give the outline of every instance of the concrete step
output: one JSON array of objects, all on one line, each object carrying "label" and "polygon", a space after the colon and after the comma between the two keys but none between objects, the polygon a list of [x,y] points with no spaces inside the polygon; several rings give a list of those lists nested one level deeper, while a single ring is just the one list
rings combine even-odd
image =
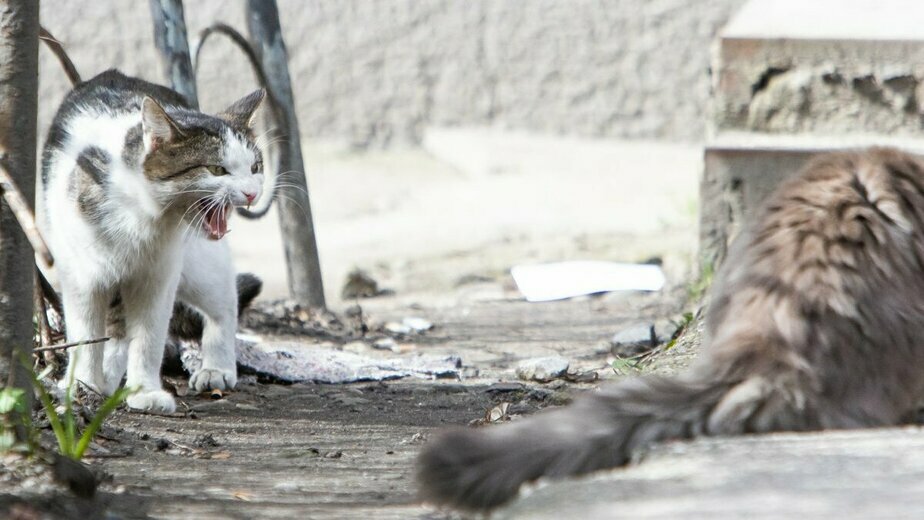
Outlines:
[{"label": "concrete step", "polygon": [[836,136],[787,135],[740,132],[727,132],[718,135],[704,150],[704,169],[701,183],[700,236],[700,257],[702,265],[718,265],[724,257],[729,243],[752,218],[755,210],[783,180],[799,171],[809,158],[819,153],[872,146],[891,146],[924,155],[924,138],[889,137],[880,135],[860,134]]},{"label": "concrete step", "polygon": [[834,135],[875,132],[893,135],[921,135],[924,112],[924,3],[916,0],[750,0],[720,33],[713,55],[713,131],[744,130],[763,132],[808,132]]}]

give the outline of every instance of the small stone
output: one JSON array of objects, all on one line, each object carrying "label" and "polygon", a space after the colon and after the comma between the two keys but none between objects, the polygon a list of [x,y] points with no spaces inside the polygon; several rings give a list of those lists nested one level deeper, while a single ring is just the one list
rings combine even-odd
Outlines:
[{"label": "small stone", "polygon": [[398,351],[399,347],[397,343],[394,339],[390,338],[382,338],[377,340],[373,344],[373,348],[383,350]]},{"label": "small stone", "polygon": [[403,323],[393,322],[389,322],[384,325],[385,330],[392,333],[397,334],[410,334],[413,330],[411,327]]},{"label": "small stone", "polygon": [[272,489],[283,492],[295,492],[300,490],[299,486],[292,482],[281,482],[274,485]]},{"label": "small stone", "polygon": [[402,320],[402,324],[410,329],[415,332],[424,332],[433,328],[433,324],[425,319],[417,317],[407,317]]},{"label": "small stone", "polygon": [[195,437],[193,443],[196,447],[203,448],[208,448],[221,446],[211,433],[206,433],[204,434],[200,434]]},{"label": "small stone", "polygon": [[551,356],[549,357],[537,358],[524,361],[516,368],[516,373],[519,378],[523,380],[530,380],[542,382],[550,381],[566,373],[570,365],[568,360],[560,356]]},{"label": "small stone", "polygon": [[350,272],[342,289],[341,296],[345,300],[360,298],[370,298],[379,295],[378,282],[370,275],[367,272],[357,268]]},{"label": "small stone", "polygon": [[67,485],[73,493],[82,498],[90,498],[94,496],[98,483],[97,478],[88,466],[78,461],[65,457],[61,455],[55,454],[52,467],[55,480]]},{"label": "small stone", "polygon": [[631,357],[649,351],[657,345],[657,338],[654,325],[650,324],[637,324],[617,332],[611,339],[612,353],[622,357]]},{"label": "small stone", "polygon": [[372,348],[364,342],[360,341],[354,341],[343,345],[340,350],[357,354],[363,354],[369,351]]},{"label": "small stone", "polygon": [[527,388],[522,383],[514,382],[499,382],[491,385],[483,391],[489,394],[501,394],[523,391]]}]

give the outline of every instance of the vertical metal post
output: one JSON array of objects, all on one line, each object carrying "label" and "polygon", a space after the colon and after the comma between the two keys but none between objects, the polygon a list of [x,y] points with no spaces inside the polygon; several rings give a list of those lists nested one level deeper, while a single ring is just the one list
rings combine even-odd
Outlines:
[{"label": "vertical metal post", "polygon": [[300,137],[287,62],[287,53],[282,36],[276,0],[247,0],[247,22],[251,43],[260,59],[269,86],[279,105],[280,129],[285,147],[279,159],[279,171],[287,175],[285,187],[278,188],[282,193],[277,202],[287,264],[290,293],[295,300],[313,307],[325,307],[325,300],[318,253],[300,144]]},{"label": "vertical metal post", "polygon": [[171,87],[186,98],[193,107],[198,108],[198,100],[194,73],[191,62],[182,0],[148,0],[152,16],[155,43],[160,55],[163,70],[170,81]]}]

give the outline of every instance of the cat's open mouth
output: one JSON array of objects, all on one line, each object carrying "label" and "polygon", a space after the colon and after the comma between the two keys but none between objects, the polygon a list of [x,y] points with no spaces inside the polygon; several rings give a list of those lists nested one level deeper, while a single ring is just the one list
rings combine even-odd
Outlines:
[{"label": "cat's open mouth", "polygon": [[225,204],[217,205],[213,203],[202,202],[198,203],[204,208],[204,216],[202,222],[203,227],[209,239],[214,240],[219,240],[229,231],[227,226],[228,218],[232,208],[231,204]]}]

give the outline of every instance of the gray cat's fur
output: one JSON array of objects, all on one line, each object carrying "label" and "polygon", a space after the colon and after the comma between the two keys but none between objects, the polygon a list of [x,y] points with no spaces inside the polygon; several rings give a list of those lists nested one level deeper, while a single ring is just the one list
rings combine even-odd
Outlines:
[{"label": "gray cat's fur", "polygon": [[649,376],[625,381],[581,398],[572,405],[517,422],[478,430],[458,429],[444,433],[425,448],[419,460],[419,481],[424,499],[465,509],[490,509],[513,497],[522,483],[544,476],[562,477],[625,464],[636,450],[653,442],[697,436],[887,426],[907,420],[924,394],[924,195],[924,160],[892,149],[873,149],[862,152],[836,153],[817,157],[796,177],[784,183],[767,202],[754,225],[735,242],[712,289],[702,353],[689,371],[676,378]]}]

